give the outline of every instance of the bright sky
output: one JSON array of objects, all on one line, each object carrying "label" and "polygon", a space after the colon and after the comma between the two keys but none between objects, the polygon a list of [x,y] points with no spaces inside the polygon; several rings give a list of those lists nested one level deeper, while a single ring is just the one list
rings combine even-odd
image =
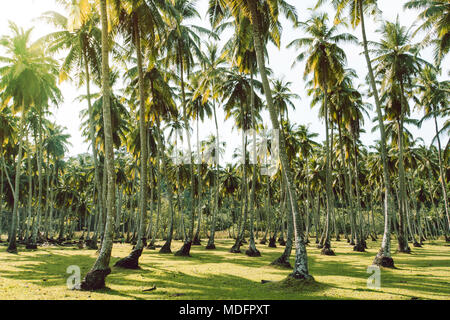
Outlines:
[{"label": "bright sky", "polygon": [[[301,100],[296,102],[296,110],[289,113],[290,120],[298,124],[309,124],[311,130],[320,134],[319,140],[324,140],[324,125],[318,118],[317,109],[311,109],[304,87],[303,74],[304,64],[300,64],[293,68],[291,66],[296,54],[295,49],[287,50],[286,45],[294,39],[302,37],[302,33],[298,30],[294,30],[290,23],[283,23],[283,29],[281,51],[271,45],[269,46],[270,66],[278,79],[284,76],[285,80],[292,82],[292,91],[300,95]],[[34,20],[46,11],[53,10],[64,13],[54,0],[0,0],[1,4],[0,17],[0,36],[8,33],[8,24],[9,20],[26,29],[34,27],[32,38],[36,39],[53,31],[51,27]],[[66,127],[71,136],[70,142],[74,145],[70,148],[69,155],[74,155],[88,151],[88,146],[81,135],[79,112],[87,106],[73,100],[78,96],[85,93],[84,87],[78,90],[70,83],[66,82],[60,86],[65,100],[54,112],[57,123]],[[393,22],[398,14],[402,24],[408,26],[415,22],[418,13],[410,10],[406,11],[402,9],[405,0],[378,0],[379,6],[383,13],[383,18]],[[240,140],[237,136],[237,131],[233,129],[233,121],[225,121],[223,114],[219,112],[219,117],[221,140],[227,142],[225,160],[230,161],[234,148],[238,147]],[[365,60],[360,46],[346,45],[345,49],[348,57],[348,67],[355,69],[360,77],[364,77],[367,72]],[[434,124],[430,121],[424,123],[421,129],[409,128],[415,137],[421,137],[427,145],[431,143],[434,133]],[[291,0],[287,2],[296,6],[300,20],[306,20],[309,16],[308,8],[314,6],[316,0]],[[371,129],[374,125],[371,120],[366,118],[364,127],[366,131],[361,137],[364,144],[369,145],[379,138],[378,131],[371,133]],[[205,17],[208,0],[199,0],[197,6],[198,10],[202,17],[202,21],[192,22],[195,24],[210,27]],[[212,120],[201,125],[200,134],[201,139],[215,132]],[[380,37],[375,33],[378,23],[368,20],[368,40],[376,40]],[[422,57],[432,62],[431,50],[427,49],[423,52]],[[443,62],[444,70],[443,74],[448,74],[450,63],[450,57]],[[331,17],[334,17],[330,5],[321,10],[328,10]],[[361,39],[359,27],[353,34]],[[422,114],[416,111],[412,116],[419,119]],[[270,125],[269,118],[267,114],[262,118]],[[375,110],[369,112],[371,119],[375,114]],[[448,136],[444,136],[442,140],[447,141]],[[440,120],[439,125],[443,124],[444,120]],[[372,98],[369,102],[373,104]]]}]

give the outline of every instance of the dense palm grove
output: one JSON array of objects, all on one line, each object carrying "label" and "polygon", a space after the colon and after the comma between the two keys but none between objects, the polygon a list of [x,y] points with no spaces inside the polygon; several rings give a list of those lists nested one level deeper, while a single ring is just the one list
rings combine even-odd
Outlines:
[{"label": "dense palm grove", "polygon": [[[307,11],[281,0],[209,0],[208,13],[211,30],[189,24],[190,19],[199,17],[194,0],[134,0],[60,1],[67,9],[65,14],[46,12],[41,18],[56,30],[31,44],[29,32],[11,23],[9,33],[0,40],[5,53],[0,59],[0,158],[0,234],[8,233],[8,252],[17,253],[17,243],[25,244],[27,249],[37,249],[40,244],[74,242],[99,252],[98,259],[81,284],[82,290],[104,287],[114,241],[133,243],[131,254],[116,263],[118,267],[137,268],[143,249],[156,249],[156,240],[164,239],[160,253],[171,253],[172,240],[183,240],[183,247],[174,255],[189,256],[192,245],[202,245],[213,251],[216,233],[235,239],[229,254],[243,252],[257,260],[259,245],[286,246],[283,254],[272,263],[293,269],[291,278],[314,281],[308,270],[306,246],[325,255],[334,255],[332,241],[348,241],[350,250],[364,252],[367,242],[382,237],[381,248],[373,264],[393,268],[392,250],[407,253],[427,240],[443,237],[450,242],[450,221],[448,209],[449,154],[448,141],[440,141],[449,135],[449,85],[441,65],[450,47],[450,5],[448,1],[415,0],[405,3],[405,9],[419,9],[420,26],[410,29],[396,21],[379,21],[378,39],[367,39],[365,20],[381,15],[374,0],[319,0],[315,11],[304,21],[299,20],[296,10]],[[266,65],[268,41],[280,47],[282,15],[306,35],[288,44],[299,52],[294,63],[305,62],[306,91],[325,125],[325,142],[316,141],[318,135],[288,116],[298,95]],[[79,99],[85,106],[81,130],[91,147],[89,153],[67,158],[70,137],[63,127],[50,121],[50,107],[59,105],[63,98],[58,86],[64,80],[86,91]],[[242,145],[235,153],[234,163],[222,163],[220,155],[225,148],[216,114],[223,112],[239,131]],[[362,32],[361,48],[367,61],[367,74],[357,74],[347,63],[343,43],[359,43],[349,28]],[[409,132],[406,126],[420,126],[427,119],[435,124],[435,137],[430,147]],[[360,134],[372,108],[376,114],[374,131],[380,138],[373,147],[361,144]],[[198,132],[204,121],[211,121],[215,132],[201,142]],[[424,61],[419,52],[430,45],[434,49],[435,61]],[[333,5],[335,18],[322,13],[323,7]],[[262,112],[269,112],[271,126],[263,126]],[[219,39],[225,30],[231,35],[222,47]],[[421,110],[422,119],[410,118],[413,109]],[[412,42],[417,31],[426,36],[419,43]],[[357,78],[366,79],[365,86],[355,87]],[[295,265],[291,266],[288,259],[294,249]],[[391,238],[396,240],[397,248],[391,248]],[[437,125],[444,118],[444,126]]]}]

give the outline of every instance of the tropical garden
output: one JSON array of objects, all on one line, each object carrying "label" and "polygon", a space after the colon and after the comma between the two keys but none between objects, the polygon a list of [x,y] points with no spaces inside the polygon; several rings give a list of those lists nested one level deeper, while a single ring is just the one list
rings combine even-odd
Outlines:
[{"label": "tropical garden", "polygon": [[[358,298],[401,299],[414,297],[440,299],[450,296],[450,229],[449,196],[450,70],[445,63],[450,47],[450,3],[446,0],[404,0],[404,9],[420,12],[413,26],[383,19],[376,0],[316,0],[312,11],[296,1],[272,0],[208,0],[207,17],[200,16],[196,0],[54,0],[66,10],[45,12],[39,19],[52,26],[53,31],[32,42],[31,33],[12,22],[0,37],[0,258],[0,298],[91,298],[98,299],[133,298],[243,299]],[[66,83],[83,91],[76,101],[83,105],[79,127],[90,151],[70,157],[71,144],[68,129],[52,120],[52,110],[65,100],[61,85]],[[302,65],[303,90],[298,92],[269,65],[269,46],[296,51],[295,59],[279,63]],[[323,140],[306,124],[292,116],[292,110],[319,110],[317,121],[324,124]],[[229,160],[222,157],[229,142],[223,136],[222,116],[232,124],[238,146]],[[348,43],[359,49],[365,60],[365,73],[356,73],[345,49]],[[366,289],[367,266],[381,268],[381,291]],[[81,277],[69,291],[65,284],[67,266],[80,266]],[[434,137],[430,144],[410,130],[431,122]],[[290,24],[300,35],[282,46],[283,24]],[[372,123],[373,145],[365,145],[361,138],[366,123]],[[376,38],[370,38],[366,28],[368,20],[377,19]],[[195,18],[207,19],[209,28],[190,23]],[[212,132],[205,138],[199,136],[206,126]],[[425,58],[421,52],[431,49],[433,58]]]}]

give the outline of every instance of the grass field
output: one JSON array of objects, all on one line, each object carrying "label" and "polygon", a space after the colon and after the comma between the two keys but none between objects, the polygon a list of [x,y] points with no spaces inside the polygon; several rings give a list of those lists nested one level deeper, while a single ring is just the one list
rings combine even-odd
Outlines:
[{"label": "grass field", "polygon": [[[97,292],[81,292],[67,289],[66,281],[69,276],[66,272],[68,266],[78,265],[83,275],[89,270],[96,258],[96,252],[74,247],[41,247],[36,251],[27,251],[20,246],[18,255],[7,254],[5,242],[0,245],[0,299],[167,299],[349,299],[450,299],[450,245],[442,241],[426,241],[424,248],[413,248],[413,254],[393,254],[397,270],[381,269],[381,288],[377,290],[367,288],[367,279],[371,274],[366,271],[379,247],[379,242],[368,242],[369,248],[366,253],[357,253],[345,242],[332,242],[337,256],[324,256],[311,244],[308,249],[310,271],[317,283],[311,286],[300,288],[278,283],[261,284],[261,280],[279,281],[285,278],[291,271],[269,267],[270,262],[279,256],[284,247],[272,248],[258,246],[263,256],[258,258],[251,258],[243,254],[232,254],[227,252],[232,244],[232,240],[218,240],[216,244],[218,249],[214,251],[208,251],[202,247],[193,247],[190,258],[159,254],[158,251],[145,250],[140,260],[141,270],[128,270],[112,268],[112,272],[107,278],[107,288]],[[131,246],[127,244],[115,244],[112,253],[111,265],[130,252]],[[171,250],[177,249],[181,246],[181,242],[175,241]],[[144,290],[155,286],[156,290],[144,292]]]}]

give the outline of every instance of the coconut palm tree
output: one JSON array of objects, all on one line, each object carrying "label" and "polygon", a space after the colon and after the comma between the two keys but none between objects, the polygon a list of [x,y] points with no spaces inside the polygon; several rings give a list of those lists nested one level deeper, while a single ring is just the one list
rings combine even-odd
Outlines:
[{"label": "coconut palm tree", "polygon": [[174,254],[181,256],[189,256],[194,234],[195,215],[194,192],[195,188],[194,167],[189,129],[189,120],[187,112],[187,104],[185,79],[189,77],[194,64],[195,57],[201,62],[203,54],[200,49],[200,34],[211,35],[210,31],[204,28],[198,26],[186,24],[186,20],[199,16],[192,0],[171,0],[173,9],[170,16],[168,16],[164,19],[168,26],[168,31],[161,46],[161,50],[165,55],[164,62],[166,66],[172,65],[177,67],[179,76],[179,83],[181,88],[182,114],[188,147],[188,152],[190,159],[189,164],[191,180],[191,195],[192,199],[189,203],[190,213],[190,224],[189,233],[182,248]]},{"label": "coconut palm tree", "polygon": [[398,18],[395,23],[385,21],[378,31],[381,35],[381,40],[378,42],[372,42],[373,48],[373,52],[377,57],[373,60],[376,64],[375,68],[376,74],[381,80],[381,92],[385,93],[385,97],[388,101],[386,108],[387,117],[397,119],[398,131],[399,153],[399,193],[400,197],[399,206],[399,214],[400,230],[398,242],[398,248],[400,252],[410,252],[405,236],[406,198],[406,187],[403,154],[404,139],[402,137],[405,117],[409,112],[409,108],[406,93],[407,88],[412,87],[412,77],[419,74],[421,67],[427,63],[418,56],[419,52],[419,46],[411,44],[411,35],[408,29],[400,25]]},{"label": "coconut palm tree", "polygon": [[434,56],[436,65],[439,66],[443,58],[450,50],[450,3],[446,0],[409,0],[404,6],[404,8],[413,9],[418,9],[423,10],[419,15],[419,19],[424,21],[419,27],[417,31],[421,30],[428,31],[424,41],[425,44],[433,43],[434,47]]},{"label": "coconut palm tree", "polygon": [[[9,245],[7,251],[13,253],[17,252],[16,243],[16,218],[19,202],[19,190],[20,170],[23,153],[23,140],[25,132],[25,119],[30,106],[40,110],[45,109],[51,103],[57,104],[61,99],[61,94],[56,85],[57,65],[55,61],[49,57],[39,43],[30,44],[30,36],[32,29],[25,31],[17,27],[14,23],[10,23],[11,36],[4,36],[0,41],[0,45],[4,47],[7,55],[0,59],[7,65],[1,69],[1,75],[0,86],[1,98],[3,105],[12,105],[12,112],[21,112],[21,117],[19,128],[19,150],[17,159],[14,192],[14,204],[12,226]],[[40,135],[40,147],[42,146],[41,141],[42,136]]]},{"label": "coconut palm tree", "polygon": [[[331,165],[329,135],[329,95],[331,88],[343,80],[345,73],[344,68],[346,61],[346,57],[345,53],[337,44],[344,42],[356,43],[356,39],[353,35],[346,33],[338,33],[338,26],[327,27],[328,18],[328,14],[314,14],[311,18],[305,22],[299,24],[309,37],[297,39],[291,42],[288,47],[296,46],[299,49],[306,47],[306,51],[300,53],[296,58],[295,63],[300,62],[307,58],[304,74],[304,79],[310,74],[313,74],[312,79],[313,90],[319,89],[323,97],[323,103],[326,132],[326,155],[327,167],[326,174],[327,214],[326,231],[323,246],[322,254],[331,255],[335,255],[331,248],[329,230],[329,224],[334,208],[333,198],[331,187]],[[311,94],[315,91],[310,91]]]},{"label": "coconut palm tree", "polygon": [[[361,25],[362,42],[364,50],[364,54],[367,66],[371,93],[374,97],[380,134],[380,142],[383,171],[384,194],[384,229],[383,238],[380,249],[374,260],[374,264],[385,267],[394,267],[394,262],[391,256],[390,247],[390,223],[391,219],[390,216],[391,206],[390,189],[391,187],[389,177],[385,130],[383,120],[382,108],[376,82],[369,51],[365,20],[368,15],[375,16],[379,16],[379,10],[377,4],[377,0],[330,0],[336,10],[335,23],[337,24],[345,21],[344,16],[349,17],[353,30]],[[318,7],[329,0],[318,0],[317,5]]]},{"label": "coconut palm tree", "polygon": [[447,186],[446,178],[444,174],[444,169],[442,153],[442,149],[437,118],[439,115],[449,108],[450,87],[450,81],[439,81],[437,78],[437,74],[434,68],[428,66],[422,70],[414,85],[416,94],[420,95],[415,99],[418,107],[423,109],[425,114],[420,123],[431,118],[434,120],[436,134],[435,138],[438,144],[438,150],[439,170],[440,180],[444,202],[444,206],[447,218],[448,225],[450,230],[450,223],[448,199]]},{"label": "coconut palm tree", "polygon": [[111,271],[109,265],[113,243],[114,223],[115,187],[114,153],[113,149],[110,95],[109,52],[109,32],[107,6],[107,0],[100,0],[100,6],[102,33],[102,73],[103,117],[104,121],[105,149],[106,168],[105,173],[107,176],[106,222],[105,227],[105,231],[99,255],[90,271],[87,273],[80,286],[82,290],[96,290],[105,287],[105,278]]}]

